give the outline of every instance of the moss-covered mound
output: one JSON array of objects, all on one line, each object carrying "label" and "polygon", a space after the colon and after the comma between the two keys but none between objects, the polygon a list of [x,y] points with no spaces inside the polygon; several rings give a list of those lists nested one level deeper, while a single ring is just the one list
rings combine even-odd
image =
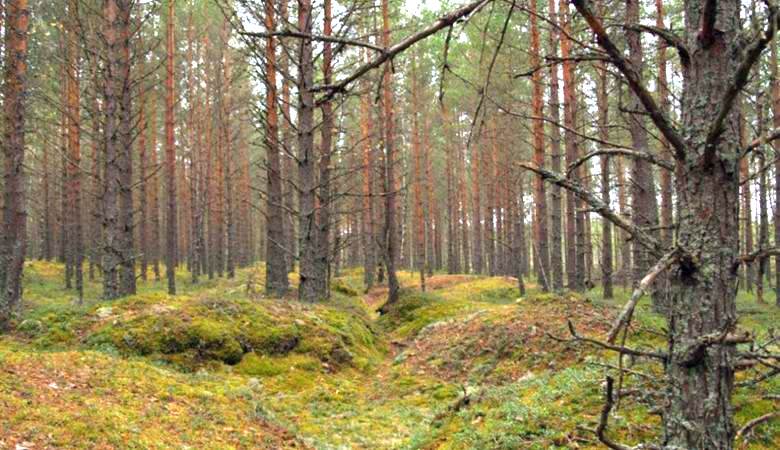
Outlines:
[{"label": "moss-covered mound", "polygon": [[332,371],[347,366],[366,366],[378,357],[380,344],[367,318],[361,312],[356,298],[341,297],[332,303],[324,305],[308,305],[276,299],[220,298],[209,296],[196,297],[182,296],[172,297],[158,293],[138,295],[115,302],[103,302],[81,311],[77,308],[70,314],[64,316],[55,311],[43,313],[20,324],[19,331],[42,347],[66,347],[76,345],[127,355],[147,356],[171,362],[186,368],[194,368],[214,362],[235,365],[245,360],[239,367],[253,373],[274,372],[257,368],[257,360],[281,358],[294,354],[302,367]]}]

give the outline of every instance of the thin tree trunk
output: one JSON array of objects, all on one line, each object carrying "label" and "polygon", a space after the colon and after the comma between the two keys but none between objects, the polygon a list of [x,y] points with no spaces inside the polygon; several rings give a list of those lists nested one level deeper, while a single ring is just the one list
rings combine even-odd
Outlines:
[{"label": "thin tree trunk", "polygon": [[[551,289],[547,282],[550,272],[550,260],[548,238],[548,220],[546,187],[544,179],[540,176],[534,176],[534,198],[535,210],[533,223],[535,248],[538,253],[534,261],[540,264],[537,272],[546,276],[539,276],[540,285],[543,292],[547,292]],[[532,95],[533,133],[534,161],[539,167],[543,167],[545,163],[543,103],[542,71],[535,70],[532,76]],[[531,0],[530,5],[531,67],[537,67],[540,63],[540,41],[537,20],[537,0]]]},{"label": "thin tree trunk", "polygon": [[[576,96],[574,92],[574,63],[570,60],[571,46],[570,38],[562,37],[560,41],[561,45],[561,56],[564,60],[563,67],[564,113],[564,124],[566,128],[564,139],[567,165],[573,164],[577,157],[577,137],[572,131],[575,127],[575,108]],[[577,235],[576,218],[577,200],[574,194],[567,190],[566,195],[566,257],[565,262],[568,288],[573,290],[581,288],[577,283],[578,273],[584,269],[577,264]],[[561,23],[561,28],[566,36],[571,34],[571,18],[567,0],[559,0],[559,19]]]},{"label": "thin tree trunk", "polygon": [[[289,263],[285,253],[284,214],[283,205],[280,155],[278,143],[278,131],[276,87],[276,46],[275,38],[269,37],[266,42],[266,128],[265,132],[267,159],[267,198],[266,205],[267,217],[266,236],[268,243],[266,249],[266,294],[279,297],[284,296],[289,287],[288,273]],[[274,18],[274,0],[267,0],[265,4],[265,24],[267,29],[271,30],[275,29]]]},{"label": "thin tree trunk", "polygon": [[[633,222],[647,229],[658,226],[657,208],[652,169],[647,161],[639,159],[634,159],[631,171],[631,211]],[[644,115],[629,113],[627,117],[633,148],[645,152],[649,152],[648,140]],[[632,281],[637,284],[653,264],[652,258],[644,247],[635,242],[632,249],[634,263]],[[626,33],[630,60],[640,73],[643,66],[643,55],[639,31],[628,29]],[[629,24],[638,24],[640,13],[638,0],[626,0],[626,17],[625,22]],[[631,93],[628,107],[629,111],[639,111],[643,108],[640,100],[635,94]],[[654,296],[654,305],[660,312],[665,307],[660,302],[658,296]]]},{"label": "thin tree trunk", "polygon": [[[375,220],[373,189],[374,183],[373,177],[374,171],[374,157],[372,145],[372,120],[368,95],[362,95],[360,102],[360,117],[361,137],[363,156],[363,193],[362,202],[363,206],[361,235],[364,259],[364,283],[367,290],[373,288],[376,263]],[[370,89],[367,83],[365,87]]]},{"label": "thin tree trunk", "polygon": [[[300,242],[299,297],[302,301],[314,302],[320,299],[317,263],[317,228],[316,199],[317,183],[315,169],[316,160],[314,152],[314,97],[311,90],[314,84],[313,77],[314,68],[311,41],[303,38],[300,43],[298,72],[299,72],[298,93],[299,97],[298,112],[298,144],[299,199],[300,222],[299,227]],[[299,0],[298,17],[298,29],[303,33],[312,34],[312,19],[311,0]]]},{"label": "thin tree trunk", "polygon": [[[562,245],[562,211],[561,188],[553,185],[551,195],[550,238],[550,259],[552,288],[556,291],[562,290],[564,285],[563,274]],[[549,70],[550,81],[549,110],[550,119],[553,124],[550,128],[550,154],[552,171],[561,172],[561,135],[559,126],[560,120],[559,89],[559,68],[557,64],[552,64]],[[555,10],[555,0],[548,0],[548,15],[552,25],[548,34],[549,40],[549,54],[554,58],[558,53],[558,41],[560,37],[557,28],[558,19]]]},{"label": "thin tree trunk", "polygon": [[[318,245],[316,269],[319,273],[317,277],[320,284],[318,288],[320,295],[323,299],[330,297],[329,283],[331,274],[330,259],[331,224],[332,219],[330,213],[333,201],[331,190],[331,175],[332,141],[334,125],[333,114],[333,105],[329,100],[321,104],[322,115],[320,151],[320,172],[319,181],[320,191],[319,196],[320,202],[318,224],[319,222],[317,241]],[[328,86],[332,81],[332,62],[333,54],[331,42],[323,42],[323,82]],[[324,36],[332,36],[332,13],[331,0],[324,0],[323,32]]]},{"label": "thin tree trunk", "polygon": [[[665,246],[670,247],[673,241],[673,213],[674,207],[672,199],[672,173],[667,170],[660,170],[661,205],[660,210],[661,239]],[[657,49],[657,58],[658,73],[657,78],[659,101],[659,105],[662,111],[667,114],[669,113],[669,89],[667,79],[667,71],[666,52],[667,44],[658,38]],[[655,0],[656,8],[656,26],[659,28],[664,28],[664,7],[663,0]],[[669,143],[665,136],[660,135],[661,152],[661,156],[666,159],[671,158],[671,148]]]},{"label": "thin tree trunk", "polygon": [[423,205],[423,179],[422,174],[423,156],[420,142],[419,115],[419,99],[420,91],[418,86],[416,53],[412,55],[411,72],[411,110],[412,122],[411,139],[414,177],[412,181],[413,185],[415,238],[414,239],[414,268],[419,270],[421,290],[425,293],[426,260],[425,223]]},{"label": "thin tree trunk", "polygon": [[174,109],[175,105],[174,76],[174,53],[175,49],[174,32],[174,0],[168,0],[167,35],[167,48],[166,104],[165,122],[166,134],[165,158],[167,189],[167,205],[166,242],[166,275],[169,295],[176,295],[176,282],[175,277],[177,249],[177,231],[176,178],[176,153],[174,133]]},{"label": "thin tree trunk", "polygon": [[[780,75],[778,71],[777,39],[771,42],[771,50],[770,65],[772,85],[771,89],[772,103],[773,128],[780,128]],[[774,227],[774,239],[775,245],[780,245],[780,157],[780,140],[774,140],[772,144],[775,156],[774,170],[775,174],[775,178],[774,182],[775,190]],[[775,285],[776,305],[780,308],[780,255],[775,258]]]},{"label": "thin tree trunk", "polygon": [[[613,271],[612,252],[612,224],[607,220],[602,220],[602,236],[601,265],[603,292],[604,298],[609,299],[613,298],[613,288],[612,275]],[[599,63],[597,68],[598,74],[598,91],[597,95],[599,138],[605,142],[609,141],[609,119],[608,84],[607,69],[605,63]],[[607,205],[611,205],[610,190],[610,167],[611,159],[609,155],[602,155],[601,160],[601,201]]]},{"label": "thin tree trunk", "polygon": [[79,303],[83,302],[84,289],[83,278],[83,249],[81,203],[81,170],[80,129],[81,125],[80,106],[80,87],[78,71],[79,66],[78,37],[79,16],[78,7],[78,0],[69,0],[68,7],[68,39],[66,52],[68,64],[67,103],[68,125],[68,168],[67,172],[68,184],[68,217],[67,215],[69,249],[68,253],[69,263],[75,276],[75,282]]},{"label": "thin tree trunk", "polygon": [[[395,125],[392,86],[391,64],[387,63],[384,68],[383,91],[383,100],[382,104],[384,116],[385,150],[385,231],[384,235],[386,248],[385,253],[388,284],[388,297],[382,311],[398,301],[400,287],[396,272],[396,264],[398,256],[398,237],[396,233],[396,196],[395,167],[396,160],[395,153]],[[389,0],[382,0],[383,36],[383,47],[390,48],[390,31]]]}]

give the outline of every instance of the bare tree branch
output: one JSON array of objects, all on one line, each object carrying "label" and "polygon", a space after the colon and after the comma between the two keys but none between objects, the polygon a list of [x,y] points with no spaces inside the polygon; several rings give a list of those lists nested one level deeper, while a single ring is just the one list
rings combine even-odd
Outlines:
[{"label": "bare tree branch", "polygon": [[614,343],[615,339],[622,328],[628,326],[636,306],[641,297],[644,295],[648,288],[658,276],[660,274],[667,269],[678,260],[681,254],[681,249],[677,247],[670,252],[663,256],[642,279],[637,287],[634,291],[628,303],[627,302],[620,314],[616,319],[607,337],[607,343]]},{"label": "bare tree branch", "polygon": [[662,246],[659,241],[642,229],[624,218],[612,210],[605,204],[594,194],[586,189],[580,184],[557,173],[538,167],[531,162],[520,162],[519,166],[540,175],[545,180],[572,192],[588,204],[597,213],[631,235],[637,242],[645,247],[653,254],[659,258],[663,256]]},{"label": "bare tree branch", "polygon": [[622,27],[624,28],[651,34],[663,40],[667,45],[676,49],[680,57],[683,66],[687,66],[690,61],[690,52],[682,40],[671,30],[654,26],[639,24],[623,24]]},{"label": "bare tree branch", "polygon": [[739,439],[743,437],[754,428],[757,426],[770,421],[771,420],[780,417],[780,411],[774,411],[753,419],[745,424],[742,428],[740,428],[736,434],[735,439]]},{"label": "bare tree branch", "polygon": [[[763,51],[774,37],[777,25],[777,9],[774,5],[768,4],[769,12],[768,26],[764,33],[745,49],[744,56],[733,77],[733,81],[723,96],[718,113],[710,128],[705,141],[705,151],[704,158],[707,162],[714,157],[716,147],[715,143],[723,132],[725,120],[732,110],[738,95],[747,83],[750,71],[759,59]],[[706,3],[714,3],[714,0],[710,0]]]},{"label": "bare tree branch", "polygon": [[317,102],[318,106],[332,99],[335,95],[345,92],[348,86],[368,72],[379,67],[387,61],[393,58],[407,49],[416,43],[432,35],[442,29],[450,26],[462,20],[493,0],[477,0],[442,16],[429,26],[409,36],[398,43],[388,48],[375,58],[357,68],[353,73],[335,84],[319,86],[315,91],[324,91],[325,93]]},{"label": "bare tree branch", "polygon": [[272,32],[257,32],[239,31],[238,34],[248,37],[265,39],[273,37],[283,37],[305,39],[316,41],[335,43],[366,48],[382,53],[386,50],[381,47],[366,42],[335,36],[328,36],[309,34],[291,30],[281,30]]},{"label": "bare tree branch", "polygon": [[567,167],[567,177],[580,166],[592,158],[601,155],[613,155],[626,156],[647,161],[660,167],[670,171],[675,171],[675,166],[671,163],[655,156],[649,153],[637,150],[621,148],[614,148],[610,149],[599,149],[592,151],[581,157]]},{"label": "bare tree branch", "polygon": [[608,424],[609,415],[614,405],[613,389],[614,381],[612,377],[607,376],[606,380],[605,395],[605,402],[601,411],[599,423],[596,429],[596,434],[599,440],[600,441],[609,448],[615,450],[631,450],[631,448],[625,445],[613,441],[605,435]]},{"label": "bare tree branch", "polygon": [[780,128],[775,128],[768,133],[764,136],[755,139],[747,146],[742,150],[741,155],[743,157],[750,152],[761,146],[765,145],[775,140],[780,139]]},{"label": "bare tree branch", "polygon": [[586,21],[596,36],[599,44],[609,55],[612,59],[611,61],[625,77],[629,86],[639,99],[654,123],[674,148],[676,156],[681,159],[684,155],[687,147],[682,137],[674,127],[668,117],[657,104],[650,93],[642,84],[640,75],[613,42],[600,21],[591,9],[586,0],[572,0],[573,4]]},{"label": "bare tree branch", "polygon": [[611,344],[594,339],[579,335],[574,327],[573,323],[569,320],[567,325],[572,336],[572,339],[563,339],[549,334],[547,334],[550,338],[560,342],[569,342],[576,341],[588,343],[604,349],[616,352],[622,354],[661,360],[665,363],[668,359],[668,354],[660,352],[645,351],[633,349],[628,347]]}]

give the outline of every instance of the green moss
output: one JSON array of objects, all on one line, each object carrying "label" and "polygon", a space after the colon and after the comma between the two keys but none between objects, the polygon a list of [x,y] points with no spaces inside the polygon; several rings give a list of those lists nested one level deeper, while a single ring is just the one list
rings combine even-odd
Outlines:
[{"label": "green moss", "polygon": [[341,279],[335,279],[331,284],[331,288],[333,292],[337,292],[351,297],[356,297],[360,295],[360,292],[354,287],[348,284],[345,280]]},{"label": "green moss", "polygon": [[[418,274],[400,272],[406,290],[389,314],[375,320],[375,290],[363,299],[362,269],[347,269],[334,282],[332,299],[313,305],[282,299],[268,299],[246,288],[251,275],[261,285],[262,265],[239,270],[235,279],[213,279],[192,286],[185,271],[176,272],[182,296],[167,296],[163,282],[140,282],[138,295],[110,302],[100,301],[100,283],[87,282],[86,306],[79,306],[62,286],[62,265],[36,262],[28,266],[25,306],[16,334],[0,338],[0,364],[13,371],[0,371],[0,430],[43,438],[35,445],[56,448],[289,448],[266,430],[266,423],[303,437],[311,448],[540,449],[569,448],[575,444],[595,449],[592,433],[582,430],[595,427],[602,405],[604,368],[589,364],[609,357],[589,348],[579,349],[545,340],[544,331],[564,337],[567,317],[574,314],[580,333],[598,336],[603,319],[626,301],[631,293],[619,288],[615,300],[603,300],[595,289],[587,297],[543,295],[530,279],[527,294],[520,302],[513,279],[441,274],[429,279],[429,294],[417,293]],[[656,439],[659,419],[631,397],[610,420],[610,433],[618,441],[634,444]],[[757,389],[739,389],[735,396],[737,426],[775,409],[772,401],[761,398],[780,389],[780,379]],[[740,325],[752,330],[762,342],[778,317],[773,305],[760,305],[753,297],[739,293]],[[779,448],[780,424],[771,421],[756,429],[746,449]],[[657,330],[664,323],[641,301],[634,322]],[[658,338],[648,332],[631,333],[628,344],[639,348],[658,347]],[[657,376],[662,369],[639,361],[631,369]],[[473,400],[456,413],[450,408],[467,391]],[[756,376],[756,372],[740,373],[738,382]],[[632,389],[637,380],[627,376],[624,387]]]}]

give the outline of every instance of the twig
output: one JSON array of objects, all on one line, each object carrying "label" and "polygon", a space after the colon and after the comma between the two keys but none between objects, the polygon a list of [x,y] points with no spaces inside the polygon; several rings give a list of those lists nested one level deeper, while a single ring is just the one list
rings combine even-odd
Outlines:
[{"label": "twig", "polygon": [[751,420],[745,424],[742,428],[737,431],[735,439],[739,439],[743,437],[754,428],[775,418],[780,417],[780,411],[773,411],[775,412],[768,413],[764,415]]},{"label": "twig", "polygon": [[634,310],[638,302],[645,293],[648,288],[658,276],[661,273],[678,260],[681,254],[681,249],[677,247],[662,257],[642,279],[637,287],[634,291],[628,303],[624,307],[621,313],[615,321],[607,337],[607,343],[613,343],[620,330],[630,322]]},{"label": "twig", "polygon": [[596,429],[596,434],[599,440],[609,448],[615,450],[631,450],[630,447],[614,442],[606,436],[606,431],[608,424],[609,415],[614,404],[613,391],[613,387],[614,381],[612,377],[607,376],[606,381],[605,402],[601,412],[599,423]]}]

